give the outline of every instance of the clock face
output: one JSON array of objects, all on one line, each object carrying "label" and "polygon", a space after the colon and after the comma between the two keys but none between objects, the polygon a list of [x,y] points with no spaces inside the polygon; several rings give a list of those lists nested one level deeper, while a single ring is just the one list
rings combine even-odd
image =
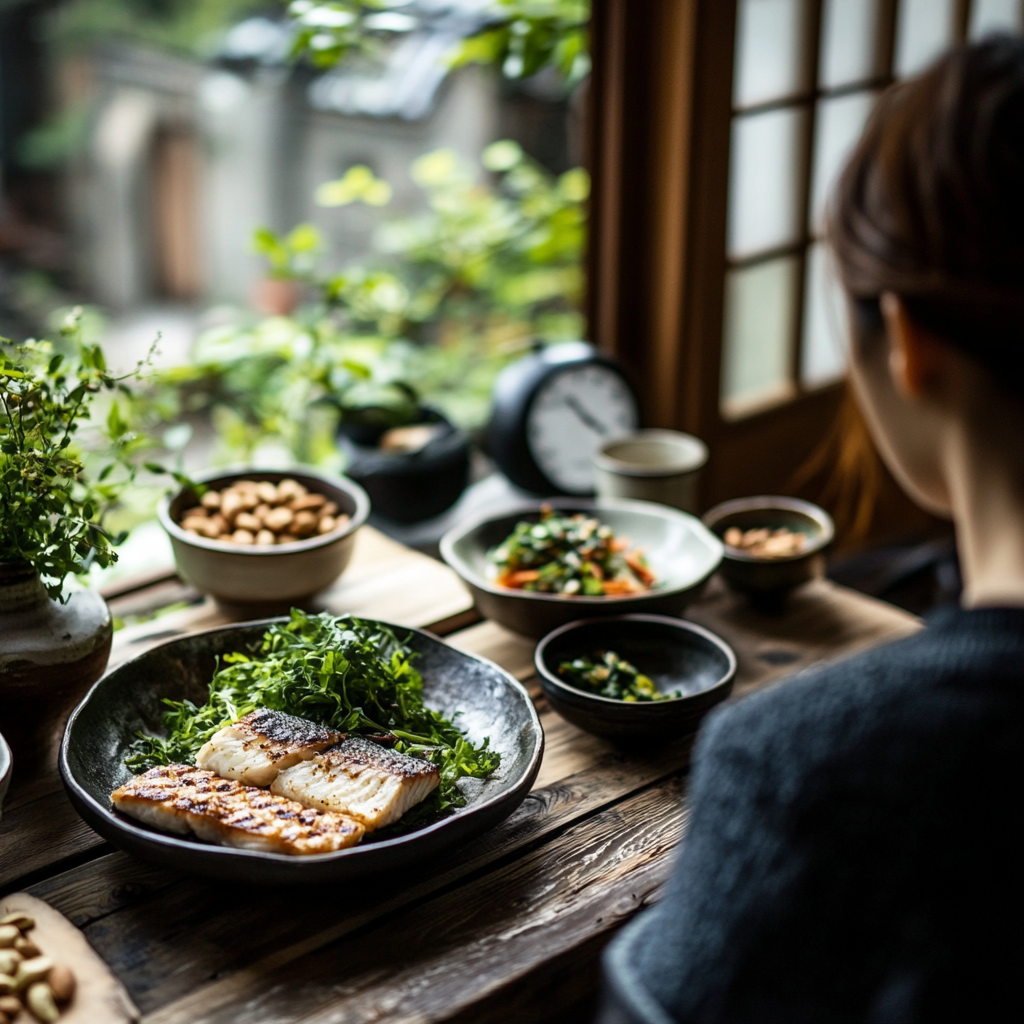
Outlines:
[{"label": "clock face", "polygon": [[603,441],[635,431],[639,425],[639,414],[634,397],[621,375],[606,366],[589,364],[571,367],[547,379],[538,391],[529,411],[527,423],[527,438],[533,458],[544,475],[560,490],[570,493],[586,493],[594,490],[594,470],[592,459]]}]

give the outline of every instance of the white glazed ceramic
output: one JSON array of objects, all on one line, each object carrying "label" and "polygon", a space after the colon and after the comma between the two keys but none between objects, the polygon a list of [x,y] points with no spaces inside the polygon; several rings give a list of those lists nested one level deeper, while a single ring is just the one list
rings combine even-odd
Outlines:
[{"label": "white glazed ceramic", "polygon": [[363,488],[345,477],[332,477],[309,470],[270,471],[247,467],[236,467],[197,474],[196,481],[220,489],[240,479],[265,480],[276,483],[291,477],[313,492],[325,495],[351,517],[346,526],[328,534],[273,547],[247,546],[203,538],[183,529],[177,521],[186,504],[194,503],[183,491],[160,502],[158,517],[170,538],[177,566],[182,577],[199,591],[211,595],[224,606],[253,613],[273,613],[292,604],[303,604],[331,585],[344,571],[352,555],[356,532],[369,516],[370,502]]},{"label": "white glazed ceramic", "polygon": [[594,457],[597,493],[602,498],[623,498],[655,502],[692,513],[697,511],[698,500],[697,487],[700,471],[708,460],[708,450],[705,444],[694,436],[674,431],[650,429],[605,442]]},{"label": "white glazed ceramic", "polygon": [[2,805],[11,781],[12,769],[12,759],[10,750],[2,735],[0,735],[0,816],[2,816]]}]

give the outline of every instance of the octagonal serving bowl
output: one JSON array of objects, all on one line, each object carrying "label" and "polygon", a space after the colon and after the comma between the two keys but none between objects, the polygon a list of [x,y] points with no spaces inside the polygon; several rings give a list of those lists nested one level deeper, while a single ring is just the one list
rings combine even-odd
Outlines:
[{"label": "octagonal serving bowl", "polygon": [[[640,612],[676,616],[694,599],[722,560],[723,544],[695,516],[652,502],[608,498],[593,500],[554,498],[523,504],[502,513],[473,520],[453,528],[442,539],[440,547],[443,559],[457,572],[471,592],[481,614],[523,635],[539,638],[562,625],[580,619]],[[539,522],[543,508],[549,506],[559,514],[586,513],[611,527],[617,537],[627,538],[631,545],[642,549],[657,580],[653,588],[642,593],[622,596],[574,596],[518,590],[498,585],[492,577],[487,553],[501,544],[520,521]]]}]

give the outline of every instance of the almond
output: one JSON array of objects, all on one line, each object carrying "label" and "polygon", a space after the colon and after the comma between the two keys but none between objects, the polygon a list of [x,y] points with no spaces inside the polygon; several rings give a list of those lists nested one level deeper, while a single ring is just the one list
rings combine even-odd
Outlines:
[{"label": "almond", "polygon": [[51,971],[47,980],[54,997],[58,1003],[66,1003],[70,1001],[74,994],[76,987],[76,981],[75,976],[69,967],[63,964],[57,964]]},{"label": "almond", "polygon": [[312,534],[316,530],[318,518],[315,513],[306,510],[295,512],[293,521],[288,528],[288,532],[297,537],[306,537]]},{"label": "almond", "polygon": [[271,530],[264,528],[257,533],[255,539],[255,544],[259,546],[273,546],[277,540],[276,536]]},{"label": "almond", "polygon": [[337,520],[332,516],[325,516],[320,517],[317,527],[317,532],[320,534],[327,534],[334,530],[337,526]]},{"label": "almond", "polygon": [[278,488],[272,483],[265,481],[258,483],[256,490],[257,496],[261,502],[270,505],[274,505],[278,504],[279,500]]},{"label": "almond", "polygon": [[236,517],[234,523],[236,530],[245,530],[254,534],[260,531],[264,525],[261,519],[252,513],[253,512],[240,512]]},{"label": "almond", "polygon": [[216,510],[220,508],[221,504],[221,495],[218,491],[208,490],[203,496],[201,500],[202,506],[210,510]]},{"label": "almond", "polygon": [[279,507],[271,510],[264,518],[263,522],[265,527],[278,533],[289,527],[294,517],[294,514],[291,509],[284,507]]},{"label": "almond", "polygon": [[308,495],[293,499],[289,504],[293,511],[297,512],[309,510],[310,511],[316,511],[326,504],[326,499],[323,495],[317,494],[306,494]]},{"label": "almond", "polygon": [[237,544],[248,545],[252,545],[255,541],[255,537],[253,533],[245,529],[236,529],[230,536],[230,541]]}]

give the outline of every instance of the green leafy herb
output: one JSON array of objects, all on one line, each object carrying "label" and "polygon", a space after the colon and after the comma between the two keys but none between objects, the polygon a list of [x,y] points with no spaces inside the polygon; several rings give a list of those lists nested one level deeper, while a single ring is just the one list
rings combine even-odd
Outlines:
[{"label": "green leafy herb", "polygon": [[[63,582],[68,575],[86,572],[93,562],[104,567],[118,560],[114,547],[120,541],[104,527],[103,515],[135,480],[138,454],[150,443],[133,428],[124,410],[130,411],[133,396],[125,381],[138,377],[144,362],[132,373],[118,377],[109,373],[101,346],[84,343],[81,332],[81,309],[68,316],[61,331],[60,350],[48,341],[30,340],[18,345],[0,337],[0,561],[26,563],[38,571],[52,599],[63,599]],[[82,426],[87,437],[87,444],[79,437]]]},{"label": "green leafy herb", "polygon": [[639,550],[630,550],[627,540],[615,538],[612,528],[585,514],[559,515],[546,505],[542,510],[540,522],[520,521],[511,535],[488,555],[498,585],[529,591],[561,594],[568,596],[618,596],[638,593],[651,588],[656,578]]},{"label": "green leafy herb", "polygon": [[668,695],[660,692],[652,680],[627,661],[612,651],[598,652],[591,657],[581,657],[559,665],[558,673],[576,688],[602,696],[627,702],[654,702],[682,696],[681,690]]},{"label": "green leafy herb", "polygon": [[441,784],[434,794],[403,817],[403,826],[465,803],[456,782],[463,777],[487,778],[499,765],[500,755],[490,750],[488,740],[475,747],[449,718],[424,706],[422,677],[413,664],[414,654],[387,628],[348,616],[312,615],[293,609],[289,622],[269,626],[257,656],[238,652],[224,656],[224,665],[212,677],[208,702],[201,707],[187,701],[164,700],[168,708],[162,717],[167,737],[139,735],[125,764],[138,772],[163,763],[194,763],[198,749],[220,729],[261,706],[308,719],[342,732],[369,736],[389,734],[397,738],[395,749],[438,765]]}]

